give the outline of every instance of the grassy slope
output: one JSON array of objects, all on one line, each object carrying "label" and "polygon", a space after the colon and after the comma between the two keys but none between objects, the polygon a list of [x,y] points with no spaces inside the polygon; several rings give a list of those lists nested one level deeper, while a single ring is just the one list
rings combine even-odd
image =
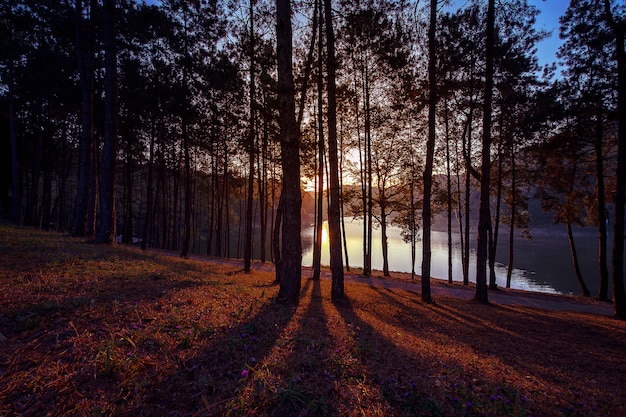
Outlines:
[{"label": "grassy slope", "polygon": [[60,235],[0,225],[0,415],[49,416],[222,415],[302,416],[317,415],[363,416],[444,415],[543,416],[553,415],[626,416],[626,323],[588,314],[540,311],[519,307],[481,306],[469,301],[439,297],[434,305],[423,305],[415,293],[352,284],[347,287],[349,299],[334,305],[329,298],[329,282],[304,280],[301,303],[296,309],[277,305],[272,301],[277,291],[271,274],[259,271],[246,275],[233,268],[146,253],[131,248],[96,246]]}]

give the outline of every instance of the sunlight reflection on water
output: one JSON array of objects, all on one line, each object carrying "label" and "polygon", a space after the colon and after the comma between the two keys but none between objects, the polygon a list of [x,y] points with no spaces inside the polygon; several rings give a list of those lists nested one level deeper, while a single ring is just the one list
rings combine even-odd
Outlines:
[{"label": "sunlight reflection on water", "polygon": [[[403,241],[398,227],[388,226],[389,266],[391,271],[411,273],[411,261],[410,244]],[[435,231],[432,235],[432,257],[431,276],[435,278],[448,279],[448,254],[447,233]],[[362,246],[362,239],[363,227],[361,222],[350,218],[346,218],[346,232],[348,247],[349,264],[353,267],[363,267]],[[552,284],[540,282],[535,271],[513,268],[512,272],[511,287],[517,289],[554,293],[565,292],[557,290]],[[453,233],[452,258],[452,273],[454,281],[462,281],[462,270],[460,241],[458,233]],[[372,269],[383,271],[383,266],[380,228],[374,230],[372,238]],[[308,227],[303,230],[303,265],[312,265],[312,253],[313,227]],[[496,277],[498,286],[504,287],[506,283],[507,266],[496,262]],[[475,270],[476,266],[475,249],[471,247],[470,254],[470,282],[475,282]],[[421,274],[421,258],[422,248],[421,241],[417,241],[415,269],[417,274]],[[328,240],[322,244],[322,264],[329,265],[329,255]],[[323,227],[327,230],[328,225],[325,221]]]}]

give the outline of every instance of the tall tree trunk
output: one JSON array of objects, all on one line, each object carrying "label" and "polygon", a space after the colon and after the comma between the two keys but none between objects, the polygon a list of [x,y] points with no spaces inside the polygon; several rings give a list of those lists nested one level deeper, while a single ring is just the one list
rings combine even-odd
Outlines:
[{"label": "tall tree trunk", "polygon": [[[267,167],[269,135],[269,121],[266,111],[263,117],[263,132],[261,140],[260,159],[258,166],[258,178],[259,200],[260,222],[260,261],[264,264],[266,260],[267,226],[267,215],[269,207],[268,200],[268,189]],[[264,94],[263,98],[264,108],[268,106],[266,99]]]},{"label": "tall tree trunk", "polygon": [[35,133],[35,146],[33,158],[33,165],[31,179],[30,190],[27,197],[24,219],[25,224],[36,226],[38,214],[39,186],[41,172],[41,168],[43,148],[43,134],[40,126]]},{"label": "tall tree trunk", "polygon": [[626,111],[626,53],[624,49],[625,43],[626,21],[621,19],[617,21],[612,13],[610,0],[604,0],[606,17],[615,34],[616,42],[616,58],[618,70],[618,103],[617,108],[618,120],[618,152],[616,174],[616,185],[614,201],[615,205],[614,238],[613,244],[612,263],[614,310],[615,316],[622,319],[626,319],[626,295],[624,289],[624,221],[626,198],[626,119]]},{"label": "tall tree trunk", "polygon": [[429,49],[429,102],[428,125],[428,134],[425,169],[423,178],[424,188],[422,219],[423,223],[422,246],[423,251],[422,262],[422,293],[421,298],[423,302],[430,303],[432,302],[430,283],[431,275],[431,232],[432,212],[431,207],[432,185],[432,175],[435,143],[436,131],[435,131],[437,96],[436,55],[437,50],[436,45],[436,21],[438,0],[431,0],[430,5],[430,17],[428,37]]},{"label": "tall tree trunk", "polygon": [[[9,41],[10,49],[10,55],[7,61],[7,92],[8,110],[9,132],[11,152],[11,178],[12,208],[11,213],[12,221],[16,224],[20,224],[21,212],[21,203],[19,181],[19,166],[17,138],[15,95],[15,81],[14,77],[16,53],[16,49],[14,35],[14,31],[10,29],[10,37]],[[10,20],[12,16],[13,5],[7,5],[9,17]]]},{"label": "tall tree trunk", "polygon": [[343,196],[343,129],[340,134],[339,165],[339,177],[340,185],[339,183],[340,193],[340,215],[341,221],[342,239],[345,259],[345,263],[346,271],[350,272],[349,260],[348,255],[348,248],[346,236],[345,221],[344,211]]},{"label": "tall tree trunk", "polygon": [[325,158],[323,101],[324,88],[323,75],[323,59],[324,55],[323,46],[324,15],[322,11],[322,6],[321,1],[316,1],[315,7],[319,7],[320,11],[319,38],[317,52],[318,50],[317,99],[317,138],[317,147],[318,151],[317,164],[317,183],[316,192],[317,198],[315,226],[315,236],[313,252],[313,279],[318,281],[320,277],[321,265],[322,239],[323,229],[323,207]]},{"label": "tall tree trunk", "polygon": [[133,170],[132,147],[132,132],[127,132],[128,136],[126,145],[125,182],[125,194],[123,207],[124,209],[122,231],[122,241],[126,244],[132,243],[133,229],[133,203],[132,205],[133,197]]},{"label": "tall tree trunk", "polygon": [[336,73],[337,65],[335,54],[335,38],[332,13],[331,0],[324,0],[327,47],[327,86],[328,108],[327,116],[328,124],[328,146],[329,180],[330,202],[328,208],[328,217],[331,275],[332,275],[331,296],[335,298],[344,297],[344,282],[340,217],[340,196],[339,175],[337,129]]},{"label": "tall tree trunk", "polygon": [[156,132],[155,131],[155,123],[154,118],[151,121],[151,127],[149,147],[149,154],[148,165],[146,194],[147,203],[142,234],[141,247],[142,251],[147,249],[148,232],[151,226],[153,209],[153,187],[154,145]]},{"label": "tall tree trunk", "polygon": [[497,289],[497,281],[495,269],[495,262],[499,232],[502,189],[502,184],[503,180],[502,175],[503,163],[502,142],[503,138],[502,131],[502,113],[501,111],[500,120],[500,136],[498,144],[498,177],[497,184],[496,211],[493,228],[490,228],[489,259],[489,289]]},{"label": "tall tree trunk", "polygon": [[[81,136],[79,146],[79,159],[78,188],[74,208],[72,224],[70,232],[72,236],[85,236],[87,231],[88,211],[91,181],[90,176],[91,169],[94,134],[93,105],[94,93],[93,54],[93,20],[91,16],[84,31],[83,24],[83,0],[76,0],[76,35],[78,66],[80,80],[82,105],[81,110]],[[95,11],[93,1],[90,11],[90,17]]]},{"label": "tall tree trunk", "polygon": [[365,157],[367,185],[367,245],[366,256],[364,260],[363,271],[363,275],[372,275],[372,236],[374,213],[374,200],[372,183],[373,179],[372,171],[372,123],[370,103],[369,69],[366,62],[365,67],[365,80],[364,84],[365,92]]},{"label": "tall tree trunk", "polygon": [[253,242],[253,224],[252,220],[254,191],[254,171],[255,149],[255,139],[256,135],[255,126],[255,97],[256,93],[255,76],[255,46],[254,19],[253,0],[249,0],[249,6],[250,28],[250,42],[249,57],[250,61],[249,74],[250,79],[249,116],[248,151],[249,162],[248,177],[248,188],[246,214],[246,226],[244,246],[244,272],[249,273],[251,269],[251,265]]},{"label": "tall tree trunk", "polygon": [[291,0],[276,0],[277,28],[278,86],[279,120],[283,188],[281,197],[284,204],[284,212],[282,218],[282,236],[281,247],[282,255],[278,301],[284,303],[294,304],[298,303],[301,284],[301,260],[302,256],[301,239],[301,208],[300,171],[300,136],[295,117],[295,96],[292,66],[292,56]]},{"label": "tall tree trunk", "polygon": [[476,287],[475,300],[481,303],[488,303],[487,280],[488,236],[491,221],[489,204],[490,186],[490,162],[492,102],[493,92],[495,20],[495,0],[489,0],[487,14],[486,41],[486,51],[485,88],[484,92],[483,117],[482,155],[481,178],[481,186],[478,229]]},{"label": "tall tree trunk", "polygon": [[[466,167],[465,174],[465,222],[463,254],[463,285],[469,285],[470,241],[470,227],[471,219],[470,215],[471,203],[471,173],[469,167]],[[471,161],[472,149],[473,123],[473,117],[474,103],[473,99],[474,93],[473,66],[470,67],[470,93],[469,112],[465,131],[463,138],[463,155],[467,156],[468,162]]]},{"label": "tall tree trunk", "polygon": [[511,283],[513,266],[514,250],[514,236],[516,217],[517,194],[516,185],[517,180],[516,173],[515,150],[514,142],[511,142],[511,177],[512,187],[510,227],[509,231],[508,264],[506,282],[506,288],[511,288]]},{"label": "tall tree trunk", "polygon": [[68,158],[68,149],[67,130],[68,123],[63,123],[63,130],[61,140],[62,147],[60,160],[60,176],[58,180],[58,207],[56,213],[56,232],[66,231],[67,221],[68,217],[66,211],[67,197],[66,193],[67,185],[67,179],[69,175],[68,168],[71,164],[71,156]]},{"label": "tall tree trunk", "polygon": [[192,183],[191,160],[188,127],[186,116],[183,116],[182,127],[183,144],[184,176],[184,224],[183,239],[180,257],[187,258],[189,250],[191,235],[192,211],[193,198],[192,187]]},{"label": "tall tree trunk", "polygon": [[445,125],[446,151],[446,168],[447,190],[447,220],[448,254],[448,282],[453,283],[453,274],[452,261],[453,257],[452,250],[452,212],[453,212],[451,166],[450,144],[449,121],[449,115],[448,102],[446,98],[444,111]]},{"label": "tall tree trunk", "polygon": [[96,233],[99,189],[99,175],[101,163],[100,160],[98,138],[95,133],[91,142],[91,160],[89,174],[89,191],[87,211],[87,221],[85,231],[85,236],[94,238]]},{"label": "tall tree trunk", "polygon": [[[43,176],[42,187],[42,201],[40,211],[40,227],[44,230],[49,230],[51,223],[52,187],[52,158],[43,158],[42,163]],[[52,150],[48,145],[44,151],[47,155],[52,154]]]},{"label": "tall tree trunk", "polygon": [[383,261],[383,277],[390,277],[389,265],[388,246],[387,226],[386,204],[384,192],[380,196],[381,222],[381,238]]},{"label": "tall tree trunk", "polygon": [[116,209],[115,205],[116,197],[115,172],[116,163],[118,99],[117,94],[117,59],[115,25],[115,15],[116,9],[115,0],[103,0],[103,36],[105,55],[105,74],[104,79],[105,95],[104,135],[100,187],[100,207],[101,211],[100,222],[96,238],[96,243],[114,243],[116,230]]},{"label": "tall tree trunk", "polygon": [[574,242],[571,223],[569,220],[566,224],[567,228],[567,233],[569,245],[576,277],[581,289],[583,296],[588,297],[591,295],[583,279],[581,271],[579,266],[579,262],[576,249]]},{"label": "tall tree trunk", "polygon": [[598,299],[604,301],[608,301],[608,296],[609,274],[607,263],[607,234],[604,181],[603,166],[604,159],[603,150],[603,138],[604,134],[603,125],[603,111],[601,103],[598,106],[594,146],[596,161],[596,191],[598,206],[598,252],[599,274],[600,278],[599,285]]}]

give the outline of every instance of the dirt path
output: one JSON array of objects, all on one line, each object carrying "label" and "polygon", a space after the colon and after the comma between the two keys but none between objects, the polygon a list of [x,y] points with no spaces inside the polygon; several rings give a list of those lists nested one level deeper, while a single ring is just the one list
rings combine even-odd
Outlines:
[{"label": "dirt path", "polygon": [[[559,294],[551,294],[519,290],[505,289],[489,290],[489,299],[491,303],[503,305],[515,305],[549,310],[582,312],[610,316],[614,313],[612,304],[608,302],[601,302],[594,299],[588,299],[578,296]],[[375,275],[370,277],[345,272],[344,278],[347,283],[351,282],[369,285],[374,287],[392,290],[396,289],[409,291],[417,294],[421,293],[421,283],[419,279],[414,281],[410,280],[410,275],[402,273],[393,273],[393,278],[384,278],[375,270]],[[431,290],[433,297],[442,296],[453,297],[472,300],[474,296],[474,285],[464,286],[458,283],[450,284],[443,280],[433,279],[431,283]],[[243,266],[243,260],[237,259],[229,259],[196,255],[192,255],[190,259],[206,262],[210,262],[224,265]],[[252,270],[266,271],[270,272],[274,271],[274,265],[270,262],[262,263],[258,261],[253,261]],[[312,275],[312,269],[308,267],[302,267],[304,280]],[[330,279],[331,275],[329,270],[322,270],[321,279]],[[157,251],[160,253],[175,256],[179,255],[173,252]]]}]

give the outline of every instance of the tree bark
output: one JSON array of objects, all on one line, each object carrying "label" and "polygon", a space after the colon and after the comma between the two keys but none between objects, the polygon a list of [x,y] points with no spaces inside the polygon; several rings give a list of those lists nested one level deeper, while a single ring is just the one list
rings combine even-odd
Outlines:
[{"label": "tree bark", "polygon": [[489,0],[487,15],[486,40],[486,61],[483,118],[482,156],[481,177],[481,186],[478,233],[476,285],[475,300],[481,303],[488,303],[487,280],[488,236],[491,221],[490,216],[489,198],[490,192],[490,159],[491,137],[491,124],[493,88],[494,58],[495,0]]},{"label": "tree bark", "polygon": [[101,211],[100,222],[96,238],[96,243],[114,243],[116,234],[116,209],[115,204],[116,194],[115,175],[117,140],[117,128],[118,100],[117,93],[117,59],[115,25],[116,0],[104,0],[103,7],[103,36],[105,55],[105,74],[104,79],[105,95],[104,133],[100,187],[100,207]]},{"label": "tree bark", "polygon": [[618,150],[616,176],[616,187],[614,196],[615,210],[612,262],[614,313],[617,318],[626,319],[626,296],[624,290],[624,221],[626,198],[626,116],[626,111],[626,53],[624,49],[625,43],[626,21],[621,20],[616,21],[611,10],[610,0],[604,0],[606,18],[615,35],[616,41],[616,58],[618,70],[618,97],[617,114],[620,115],[618,123]]},{"label": "tree bark", "polygon": [[324,0],[325,12],[325,22],[327,45],[327,86],[328,108],[327,118],[328,122],[328,146],[329,180],[330,202],[328,208],[330,259],[332,280],[331,287],[331,297],[336,298],[344,297],[344,281],[342,251],[340,216],[340,199],[338,153],[337,127],[336,71],[337,65],[335,54],[335,38],[331,4],[331,0]]},{"label": "tree bark", "polygon": [[153,207],[153,182],[154,160],[154,145],[155,139],[154,118],[151,121],[151,129],[149,147],[148,172],[147,173],[147,188],[146,190],[147,200],[143,231],[142,234],[141,247],[142,251],[147,249],[148,232],[151,226]]},{"label": "tree bark", "polygon": [[600,277],[599,284],[598,299],[604,301],[608,301],[608,296],[609,274],[607,263],[607,234],[604,181],[603,166],[604,155],[603,154],[603,135],[604,137],[602,106],[600,102],[598,108],[594,146],[595,150],[596,164],[596,191],[598,207],[598,253],[599,273]]},{"label": "tree bark", "polygon": [[568,240],[574,269],[577,280],[581,288],[582,294],[583,296],[588,297],[591,295],[585,283],[579,266],[579,262],[576,249],[574,242],[572,230],[571,222],[566,222]]},{"label": "tree bark", "polygon": [[250,44],[249,57],[250,61],[249,74],[250,80],[249,117],[248,154],[249,159],[248,174],[248,189],[246,213],[246,227],[244,245],[244,272],[249,273],[251,269],[251,265],[253,241],[253,228],[252,221],[254,188],[254,171],[255,149],[255,139],[256,135],[255,128],[255,97],[256,93],[255,74],[255,55],[254,20],[253,0],[249,0],[250,30]]},{"label": "tree bark", "polygon": [[506,282],[506,288],[510,288],[511,284],[514,253],[514,236],[516,217],[517,194],[516,189],[516,184],[517,180],[516,175],[515,148],[513,144],[511,146],[511,181],[512,183],[511,212],[509,234],[508,263]]},{"label": "tree bark", "polygon": [[324,16],[321,1],[316,1],[315,8],[319,7],[320,11],[319,36],[318,47],[317,102],[318,109],[317,116],[317,148],[318,152],[317,163],[317,198],[315,226],[315,236],[313,252],[313,280],[319,280],[321,269],[321,256],[323,225],[323,205],[325,156],[323,114],[323,95],[324,91],[323,72],[323,34]]},{"label": "tree bark", "polygon": [[[78,185],[70,234],[74,236],[85,236],[87,229],[89,199],[91,182],[90,177],[92,158],[91,153],[93,149],[94,131],[93,109],[94,89],[93,58],[93,21],[91,17],[84,34],[83,27],[83,0],[76,0],[76,33],[78,68],[80,79],[82,106],[81,111],[81,135],[79,147],[79,162]],[[93,6],[89,15],[94,15]]]},{"label": "tree bark", "polygon": [[276,0],[277,28],[278,86],[279,120],[283,188],[282,193],[284,208],[282,219],[282,234],[281,247],[282,257],[279,285],[278,302],[292,304],[297,304],[301,286],[301,207],[300,176],[300,135],[295,118],[295,96],[292,66],[292,47],[291,4],[290,0]]},{"label": "tree bark", "polygon": [[422,241],[422,278],[421,283],[422,291],[421,298],[423,302],[430,303],[432,302],[430,283],[431,275],[431,233],[432,213],[431,206],[432,184],[432,175],[436,132],[435,128],[436,116],[437,94],[436,53],[436,21],[438,0],[431,0],[430,5],[430,18],[428,35],[429,53],[429,63],[428,67],[429,77],[429,95],[428,134],[426,160],[423,178],[424,187],[424,191],[422,215],[423,226]]}]

